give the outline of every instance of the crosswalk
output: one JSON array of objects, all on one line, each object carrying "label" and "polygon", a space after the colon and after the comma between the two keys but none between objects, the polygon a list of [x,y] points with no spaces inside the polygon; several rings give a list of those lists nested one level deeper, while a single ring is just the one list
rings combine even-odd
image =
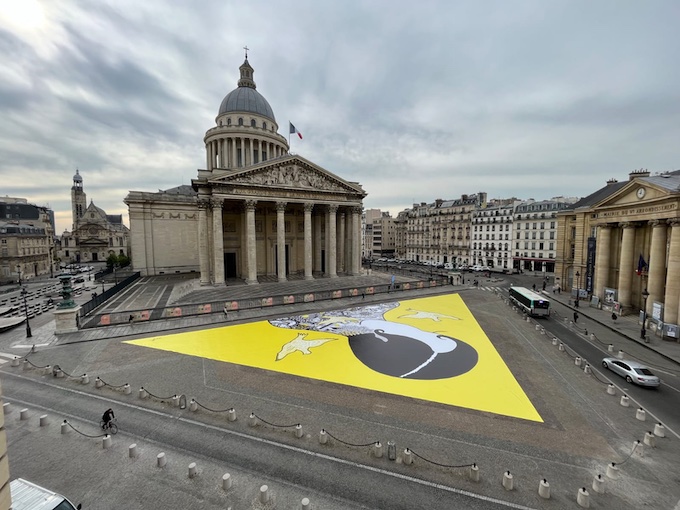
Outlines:
[{"label": "crosswalk", "polygon": [[[479,285],[481,286],[476,286],[477,290],[490,292],[498,294],[504,293],[505,291],[506,290],[502,287],[494,286],[487,286]],[[473,286],[471,286],[471,288],[476,288]]]}]

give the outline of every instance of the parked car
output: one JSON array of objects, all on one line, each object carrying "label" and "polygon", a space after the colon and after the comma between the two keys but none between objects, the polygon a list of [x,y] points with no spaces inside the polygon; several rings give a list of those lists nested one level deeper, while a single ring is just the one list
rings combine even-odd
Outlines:
[{"label": "parked car", "polygon": [[602,366],[612,371],[625,378],[628,383],[634,383],[641,386],[656,387],[660,386],[660,379],[655,375],[644,365],[636,361],[607,357],[602,360]]}]

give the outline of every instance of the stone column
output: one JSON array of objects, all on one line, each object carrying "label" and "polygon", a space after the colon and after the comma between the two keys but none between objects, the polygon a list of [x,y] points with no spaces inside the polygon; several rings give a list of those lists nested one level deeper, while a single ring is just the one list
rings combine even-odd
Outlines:
[{"label": "stone column", "polygon": [[208,234],[208,229],[207,210],[210,204],[209,200],[205,198],[198,199],[198,240],[200,279],[200,285],[204,286],[210,284],[210,268],[209,257]]},{"label": "stone column", "polygon": [[322,265],[322,240],[321,236],[322,230],[322,216],[318,214],[314,216],[315,229],[314,227],[314,267],[317,271],[321,271]]},{"label": "stone column", "polygon": [[256,239],[255,220],[255,213],[256,201],[252,200],[245,200],[246,220],[246,239],[247,273],[246,284],[258,284],[257,275]]},{"label": "stone column", "polygon": [[276,202],[277,220],[277,274],[279,283],[287,281],[285,264],[286,260],[285,251],[285,211],[287,204],[286,202]]},{"label": "stone column", "polygon": [[312,219],[311,215],[313,208],[313,203],[305,203],[304,206],[304,276],[305,280],[313,280],[312,233]]},{"label": "stone column", "polygon": [[209,143],[207,143],[205,148],[206,150],[206,169],[209,170],[210,170],[210,147]]},{"label": "stone column", "polygon": [[222,205],[224,200],[221,198],[212,198],[213,216],[213,239],[214,261],[214,285],[222,285],[225,283],[224,264],[223,230]]},{"label": "stone column", "polygon": [[362,208],[358,206],[353,208],[352,207],[353,225],[352,231],[353,233],[353,238],[351,259],[352,275],[360,275],[361,249],[361,216]]},{"label": "stone column", "polygon": [[253,138],[251,138],[249,139],[250,151],[250,163],[251,165],[255,164],[254,161],[254,142]]},{"label": "stone column", "polygon": [[346,273],[345,262],[345,218],[346,216],[344,211],[339,216],[338,226],[339,224],[338,243],[339,243],[337,252],[338,254],[338,270]]},{"label": "stone column", "polygon": [[337,278],[337,228],[336,230],[337,222],[337,214],[338,206],[331,204],[328,209],[328,225],[329,229],[328,236],[328,247],[329,253],[327,258],[329,267],[328,275],[332,278]]},{"label": "stone column", "polygon": [[609,266],[611,239],[611,225],[603,224],[598,226],[598,234],[596,240],[595,275],[594,295],[600,298],[601,302],[604,300],[604,289],[608,284]]},{"label": "stone column", "polygon": [[671,233],[668,263],[668,269],[666,279],[666,288],[664,302],[664,322],[670,324],[678,324],[680,297],[680,219],[674,218],[667,221],[671,228]]},{"label": "stone column", "polygon": [[233,136],[230,140],[231,140],[232,151],[231,152],[231,168],[234,169],[237,167],[237,159],[236,155],[237,153],[236,140]]},{"label": "stone column", "polygon": [[666,252],[667,230],[668,226],[666,221],[653,220],[648,223],[652,226],[652,233],[650,251],[647,288],[649,295],[645,312],[650,315],[653,303],[663,301],[664,281],[666,270]]},{"label": "stone column", "polygon": [[632,277],[634,270],[634,250],[635,228],[633,224],[627,222],[621,224],[623,231],[619,267],[618,290],[619,301],[621,305],[622,309],[630,308],[631,304],[632,284]]}]

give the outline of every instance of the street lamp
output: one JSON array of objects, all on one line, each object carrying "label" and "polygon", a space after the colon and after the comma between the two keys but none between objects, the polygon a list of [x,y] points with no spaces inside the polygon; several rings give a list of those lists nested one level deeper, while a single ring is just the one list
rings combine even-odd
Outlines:
[{"label": "street lamp", "polygon": [[577,308],[579,307],[579,303],[580,283],[580,275],[579,271],[576,271],[575,275],[577,279],[577,288],[575,302],[575,307]]},{"label": "street lamp", "polygon": [[648,341],[646,334],[646,303],[648,296],[649,298],[649,293],[646,288],[642,291],[643,304],[642,325],[640,334],[641,339],[647,343]]},{"label": "street lamp", "polygon": [[16,266],[19,274],[19,283],[21,290],[20,292],[23,299],[24,308],[26,320],[26,338],[31,338],[32,334],[29,322],[27,300],[27,293],[28,293],[27,289],[23,287],[21,279],[21,266]]}]

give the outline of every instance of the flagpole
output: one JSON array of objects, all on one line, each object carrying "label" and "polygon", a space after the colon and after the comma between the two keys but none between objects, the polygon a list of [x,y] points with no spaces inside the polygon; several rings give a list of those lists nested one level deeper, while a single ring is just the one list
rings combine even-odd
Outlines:
[{"label": "flagpole", "polygon": [[290,146],[291,148],[290,140],[290,136],[291,132],[290,134],[291,129],[290,128],[291,124],[289,120],[289,134],[288,138],[289,146],[289,151],[288,151],[290,154]]}]

